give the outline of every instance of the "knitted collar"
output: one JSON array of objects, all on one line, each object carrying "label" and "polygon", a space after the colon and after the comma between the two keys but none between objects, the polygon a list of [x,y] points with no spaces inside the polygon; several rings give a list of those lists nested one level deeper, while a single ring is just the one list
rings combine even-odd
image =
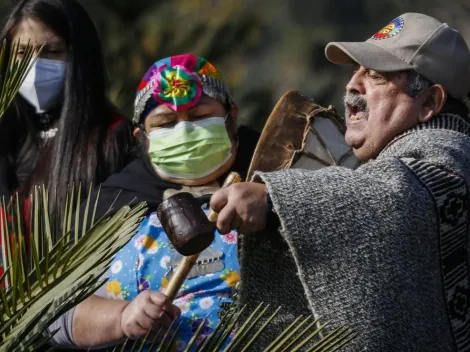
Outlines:
[{"label": "knitted collar", "polygon": [[460,116],[455,114],[445,113],[446,114],[441,114],[431,119],[430,121],[418,124],[401,134],[395,137],[380,153],[381,154],[389,147],[396,142],[406,136],[419,131],[426,130],[449,130],[461,133],[466,135],[470,137],[470,124],[467,120]]}]

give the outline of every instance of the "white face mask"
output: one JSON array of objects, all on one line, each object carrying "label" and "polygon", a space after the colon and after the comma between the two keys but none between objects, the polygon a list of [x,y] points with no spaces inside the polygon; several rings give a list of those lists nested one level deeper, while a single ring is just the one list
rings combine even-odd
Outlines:
[{"label": "white face mask", "polygon": [[36,112],[39,113],[46,111],[53,106],[62,91],[64,83],[67,64],[63,61],[52,60],[48,59],[38,59],[32,67],[19,90],[19,93],[32,105],[36,108]]}]

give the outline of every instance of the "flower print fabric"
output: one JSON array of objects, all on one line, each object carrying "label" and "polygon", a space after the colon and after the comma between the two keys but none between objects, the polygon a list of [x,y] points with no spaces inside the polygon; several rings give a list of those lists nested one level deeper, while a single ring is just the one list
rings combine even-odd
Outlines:
[{"label": "flower print fabric", "polygon": [[[210,248],[211,253],[221,254],[220,263],[209,270],[204,271],[200,274],[186,280],[174,302],[182,311],[182,315],[176,323],[182,322],[176,341],[176,352],[183,351],[200,324],[207,318],[198,340],[199,344],[212,332],[219,322],[222,312],[232,301],[232,295],[236,284],[240,281],[239,266],[237,255],[237,233],[234,231],[222,236],[216,231],[215,239]],[[111,264],[106,292],[109,298],[132,300],[140,293],[148,289],[164,293],[169,281],[167,275],[177,255],[162,227],[156,213],[151,213],[141,224],[136,234],[131,240],[116,256]]]}]

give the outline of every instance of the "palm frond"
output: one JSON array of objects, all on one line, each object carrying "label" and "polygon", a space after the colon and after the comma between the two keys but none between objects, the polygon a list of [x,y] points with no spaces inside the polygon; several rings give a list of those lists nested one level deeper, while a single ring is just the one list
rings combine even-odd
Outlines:
[{"label": "palm frond", "polygon": [[[3,201],[0,225],[6,268],[4,275],[0,280],[0,317],[0,351],[20,351],[33,350],[51,338],[44,334],[50,324],[61,315],[96,291],[103,283],[102,277],[108,268],[114,255],[118,251],[131,239],[143,217],[146,210],[144,203],[132,208],[125,207],[112,216],[106,216],[91,224],[89,228],[83,223],[73,227],[76,234],[81,227],[83,236],[71,236],[73,222],[67,221],[65,226],[59,227],[50,219],[49,212],[48,192],[44,188],[36,187],[30,199],[30,221],[25,221],[23,214],[24,204],[17,196],[8,205]],[[64,216],[69,219],[80,211],[80,197],[73,195],[74,191],[72,186],[69,196],[70,201]],[[75,221],[79,222],[81,218],[76,216]],[[88,194],[87,209],[90,202]]]},{"label": "palm frond", "polygon": [[9,48],[8,42],[4,40],[0,49],[0,70],[2,70],[0,78],[1,89],[0,90],[0,120],[8,108],[19,90],[25,78],[38,56],[43,47],[41,46],[28,44],[24,49],[21,59],[18,59],[18,53],[20,49],[20,40],[15,40]]},{"label": "palm frond", "polygon": [[[48,342],[52,335],[45,333],[49,325],[59,316],[93,293],[103,282],[102,277],[109,265],[113,256],[133,235],[145,211],[143,203],[132,209],[125,207],[112,216],[105,217],[94,223],[96,204],[93,213],[92,225],[90,229],[86,228],[87,216],[80,222],[80,208],[81,190],[79,186],[78,193],[72,188],[69,194],[67,206],[63,220],[56,215],[49,216],[49,192],[37,186],[30,198],[30,212],[24,215],[25,202],[17,197],[7,204],[5,200],[0,201],[0,234],[4,273],[0,279],[0,351],[21,351],[34,350]],[[12,43],[3,42],[0,49],[0,118],[4,115],[18,92],[26,76],[42,50],[42,46],[27,44],[19,59],[20,41],[16,40]],[[75,222],[75,232],[72,240],[71,236],[73,219]],[[88,215],[90,193],[85,211]]]},{"label": "palm frond", "polygon": [[[241,323],[241,317],[247,306],[242,307],[239,311],[234,303],[222,318],[211,334],[197,345],[201,332],[207,319],[203,319],[183,352],[220,352],[244,352],[251,351],[260,336],[269,329],[271,324],[282,308],[278,307],[271,314],[269,305],[261,304]],[[278,335],[269,345],[260,348],[265,352],[334,352],[339,350],[355,338],[357,334],[354,330],[344,327],[339,327],[327,333],[323,331],[329,324],[320,325],[319,319],[315,319],[311,316],[297,318]],[[118,351],[125,347],[125,351],[136,352],[141,351],[144,345],[147,345],[145,351],[157,352],[174,350],[174,342],[179,330],[179,326],[176,330],[169,329],[157,344],[153,341],[147,337],[138,342],[136,341],[132,347],[129,343],[117,347],[112,351]]]}]

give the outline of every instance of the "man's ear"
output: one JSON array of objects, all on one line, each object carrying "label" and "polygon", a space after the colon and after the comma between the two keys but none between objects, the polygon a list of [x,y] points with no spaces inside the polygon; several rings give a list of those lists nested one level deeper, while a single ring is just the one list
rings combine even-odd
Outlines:
[{"label": "man's ear", "polygon": [[428,89],[427,94],[423,98],[425,99],[421,108],[419,115],[419,121],[424,122],[431,121],[432,117],[438,115],[442,110],[447,100],[447,93],[440,83],[432,86]]}]

